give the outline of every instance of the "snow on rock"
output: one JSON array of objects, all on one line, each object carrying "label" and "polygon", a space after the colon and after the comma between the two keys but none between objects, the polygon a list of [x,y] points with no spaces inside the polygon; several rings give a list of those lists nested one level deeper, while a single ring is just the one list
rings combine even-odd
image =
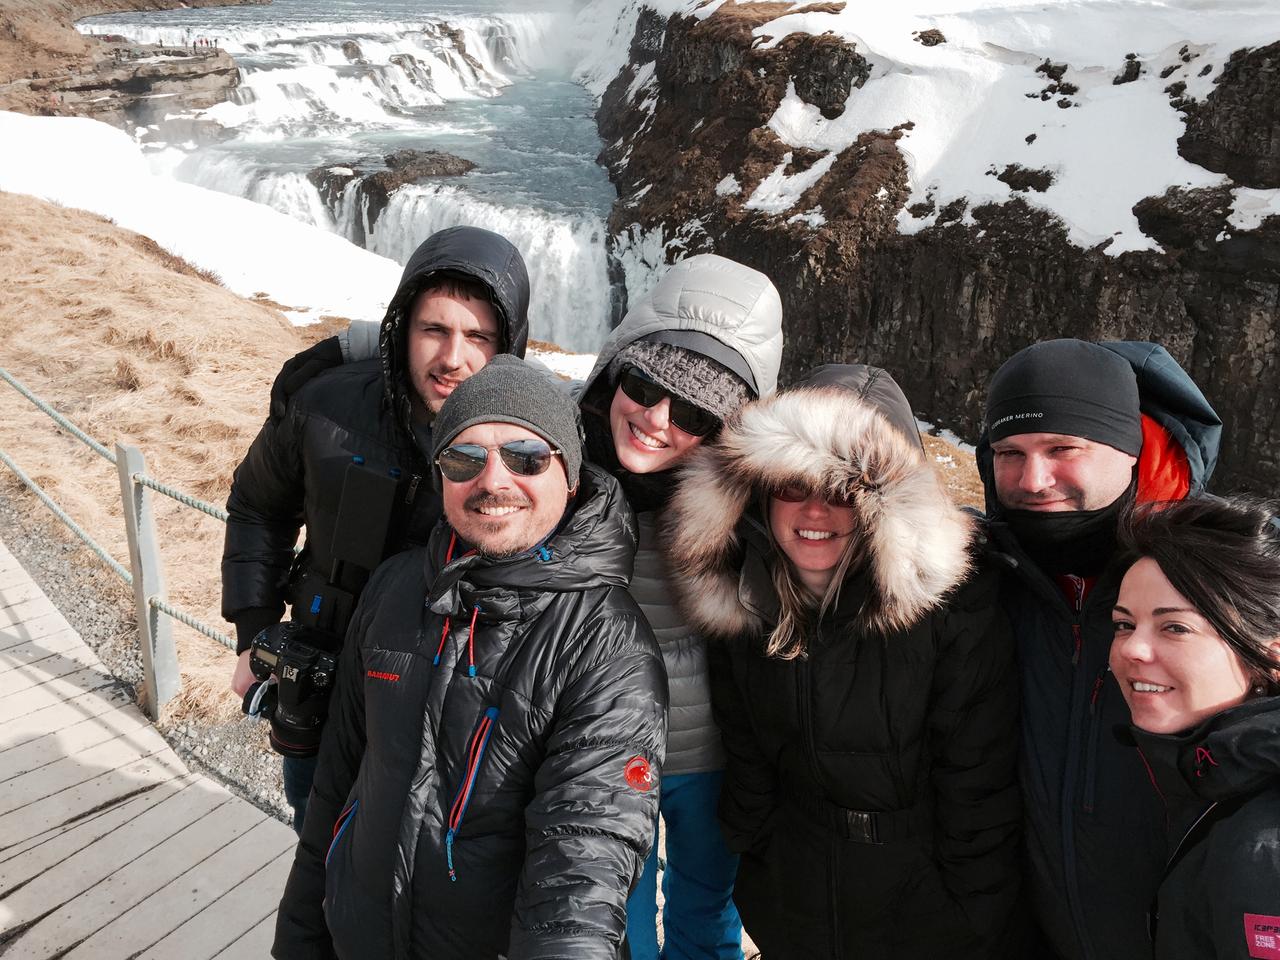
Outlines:
[{"label": "snow on rock", "polygon": [[[908,161],[912,197],[897,222],[902,233],[916,233],[935,220],[918,212],[964,197],[971,205],[1008,200],[1015,193],[996,176],[1011,165],[1053,171],[1052,183],[1045,190],[1019,193],[1023,199],[1062,218],[1073,242],[1089,248],[1109,240],[1107,253],[1160,248],[1141,231],[1132,210],[1135,202],[1177,186],[1187,188],[1222,185],[1227,179],[1181,158],[1176,145],[1186,126],[1172,99],[1206,97],[1231,52],[1280,38],[1280,4],[1267,0],[1050,0],[1031,6],[1017,0],[907,0],[894,4],[847,4],[840,13],[812,12],[784,15],[754,29],[760,47],[775,46],[789,34],[833,32],[854,44],[873,67],[867,83],[851,92],[843,114],[830,121],[790,90],[768,124],[786,145],[830,152],[828,165],[863,132],[912,124],[897,143]],[[746,204],[773,214],[789,210],[816,167],[795,178],[775,169]],[[948,43],[924,47],[914,35],[928,29],[940,29]],[[721,4],[712,3],[691,12],[708,18]],[[1047,60],[1056,78],[1043,70]]]},{"label": "snow on rock", "polygon": [[715,190],[716,196],[725,196],[736,195],[741,193],[742,188],[735,175],[730,173],[717,183]]},{"label": "snow on rock", "polygon": [[1241,187],[1233,191],[1233,201],[1228,223],[1234,228],[1241,231],[1248,231],[1257,229],[1265,219],[1271,216],[1280,216],[1280,189],[1263,190]]},{"label": "snow on rock", "polygon": [[27,194],[108,217],[122,227],[144,235],[198,267],[215,272],[232,292],[248,297],[261,293],[289,309],[287,315],[296,323],[309,323],[327,315],[360,319],[380,319],[402,271],[396,262],[362,250],[336,235],[301,222],[256,203],[153,174],[138,145],[126,133],[98,121],[78,118],[34,117],[0,111],[0,190]]}]

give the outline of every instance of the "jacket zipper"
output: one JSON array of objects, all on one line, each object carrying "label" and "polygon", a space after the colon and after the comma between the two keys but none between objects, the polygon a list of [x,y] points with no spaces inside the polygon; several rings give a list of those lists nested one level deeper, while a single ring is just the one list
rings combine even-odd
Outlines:
[{"label": "jacket zipper", "polygon": [[414,473],[411,477],[404,500],[404,504],[412,504],[415,498],[418,487],[422,479],[420,474]]},{"label": "jacket zipper", "polygon": [[453,846],[472,796],[474,788],[489,741],[499,713],[499,708],[495,706],[486,709],[468,745],[467,752],[468,761],[464,777],[451,806],[446,835],[446,858],[450,880],[456,882],[457,878],[453,862]]},{"label": "jacket zipper", "polygon": [[1071,630],[1072,634],[1070,707],[1067,744],[1068,749],[1060,811],[1064,867],[1068,907],[1079,935],[1085,960],[1092,960],[1093,955],[1079,893],[1075,849],[1075,808],[1078,780],[1080,773],[1078,760],[1083,722],[1076,710],[1083,710],[1083,675],[1079,668],[1082,657],[1083,636],[1081,623],[1085,597],[1084,579],[1074,578],[1076,587],[1074,601],[1068,605],[1071,612]]},{"label": "jacket zipper", "polygon": [[358,799],[350,804],[340,815],[334,826],[333,837],[325,858],[326,869],[339,841],[353,819],[359,803]]},{"label": "jacket zipper", "polygon": [[813,734],[811,692],[809,688],[809,665],[807,660],[797,660],[796,678],[802,738],[804,742],[805,754],[815,786],[821,791],[821,779],[816,748]]},{"label": "jacket zipper", "polygon": [[1094,812],[1097,774],[1097,755],[1102,725],[1102,707],[1105,700],[1105,678],[1108,671],[1105,667],[1095,678],[1089,701],[1089,716],[1090,728],[1088,749],[1086,757],[1084,811],[1091,814]]}]

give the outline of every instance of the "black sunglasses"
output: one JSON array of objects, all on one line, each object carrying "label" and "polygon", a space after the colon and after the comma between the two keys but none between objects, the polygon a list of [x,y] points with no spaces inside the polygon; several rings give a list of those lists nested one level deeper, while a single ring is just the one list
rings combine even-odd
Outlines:
[{"label": "black sunglasses", "polygon": [[484,470],[490,450],[496,450],[505,466],[511,473],[521,476],[535,476],[547,471],[553,456],[562,453],[539,439],[518,439],[491,448],[476,444],[457,444],[444,448],[435,461],[444,477],[450,481],[460,483],[474,479]]},{"label": "black sunglasses", "polygon": [[[794,503],[805,501],[819,494],[811,488],[801,485],[793,485],[771,489],[770,494],[773,498],[783,502]],[[851,508],[855,506],[855,500],[852,494],[845,497],[837,497],[821,496],[831,506],[845,508]]]},{"label": "black sunglasses", "polygon": [[646,408],[652,407],[666,397],[670,398],[669,421],[683,431],[693,436],[704,437],[721,424],[717,416],[698,406],[672,394],[637,367],[628,367],[623,371],[618,384],[628,398]]}]

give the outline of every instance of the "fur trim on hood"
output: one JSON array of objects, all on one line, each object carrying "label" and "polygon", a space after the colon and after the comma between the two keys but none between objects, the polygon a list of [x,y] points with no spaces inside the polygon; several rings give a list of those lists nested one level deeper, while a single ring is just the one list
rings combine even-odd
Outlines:
[{"label": "fur trim on hood", "polygon": [[975,520],[951,502],[925,455],[912,417],[903,425],[902,414],[911,412],[898,386],[884,371],[861,365],[827,369],[801,387],[748,404],[716,441],[693,454],[664,520],[672,577],[689,620],[706,635],[725,637],[773,629],[754,606],[745,602],[741,582],[742,556],[736,527],[760,491],[799,484],[853,500],[858,531],[865,538],[872,589],[857,617],[858,628],[888,633],[912,626],[937,606],[968,575]]}]

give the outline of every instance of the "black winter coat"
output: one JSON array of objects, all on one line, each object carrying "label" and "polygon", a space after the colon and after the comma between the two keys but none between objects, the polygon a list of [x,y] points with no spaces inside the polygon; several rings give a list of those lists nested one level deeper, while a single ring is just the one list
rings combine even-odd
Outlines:
[{"label": "black winter coat", "polygon": [[[1253,701],[1218,714],[1191,732],[1175,736],[1161,736],[1130,728],[1168,807],[1172,829],[1170,850],[1184,846],[1159,889],[1155,949],[1156,960],[1239,960],[1280,957],[1280,697]],[[1187,837],[1187,830],[1202,813],[1206,823]]]},{"label": "black winter coat", "polygon": [[[1016,639],[1022,695],[1019,771],[1024,800],[1026,897],[1037,925],[1036,942],[1022,954],[1028,960],[1142,960],[1151,956],[1145,917],[1167,857],[1164,808],[1135,749],[1116,740],[1111,731],[1130,722],[1128,708],[1107,663],[1114,632],[1111,616],[1123,570],[1107,570],[1080,603],[1071,603],[1057,584],[1032,561],[1003,521],[995,492],[991,450],[983,437],[977,449],[978,468],[986,486],[991,546],[1005,568],[1000,597]],[[1162,348],[1145,342],[1111,342],[1103,345],[1129,359],[1137,375],[1142,412],[1159,424],[1186,453],[1192,495],[1202,492],[1216,462],[1221,423],[1193,382]]]},{"label": "black winter coat", "polygon": [[[743,854],[734,895],[745,927],[768,960],[921,960],[928,957],[999,958],[1018,886],[1016,861],[1019,802],[1015,781],[1017,682],[1010,634],[997,604],[997,578],[985,571],[970,575],[973,520],[950,504],[924,455],[909,407],[890,377],[874,367],[832,367],[820,371],[804,386],[749,405],[714,445],[696,452],[667,516],[673,578],[692,623],[710,636],[713,708],[729,755],[719,811],[728,845]],[[785,613],[772,576],[780,556],[763,531],[762,492],[797,483],[852,500],[866,560],[844,583],[837,606],[816,624],[807,610],[807,653],[789,661],[764,655],[764,640]]]},{"label": "black winter coat", "polygon": [[[483,282],[490,290],[501,321],[506,351],[522,356],[527,342],[528,278],[518,252],[506,240],[491,232],[462,226],[441,231],[422,243],[407,265],[380,329],[380,359],[345,365],[322,374],[302,387],[292,398],[284,418],[267,420],[235,473],[227,506],[229,515],[222,562],[222,615],[236,625],[241,651],[258,630],[280,619],[286,602],[309,604],[317,589],[334,574],[334,530],[347,471],[353,466],[398,478],[396,506],[385,556],[424,542],[440,515],[440,499],[431,486],[428,428],[413,426],[405,354],[405,316],[422,284],[439,274],[463,275]],[[308,532],[304,550],[295,561],[293,547],[304,524]],[[345,581],[359,589],[362,576]]]},{"label": "black winter coat", "polygon": [[588,464],[572,517],[543,549],[500,562],[472,554],[446,562],[452,537],[441,523],[427,548],[401,554],[383,565],[368,585],[348,636],[303,833],[280,908],[273,956],[280,958],[479,960],[499,957],[613,960],[623,943],[626,898],[652,843],[665,738],[666,685],[660,653],[644,618],[626,592],[635,546],[634,523],[616,481]]}]

